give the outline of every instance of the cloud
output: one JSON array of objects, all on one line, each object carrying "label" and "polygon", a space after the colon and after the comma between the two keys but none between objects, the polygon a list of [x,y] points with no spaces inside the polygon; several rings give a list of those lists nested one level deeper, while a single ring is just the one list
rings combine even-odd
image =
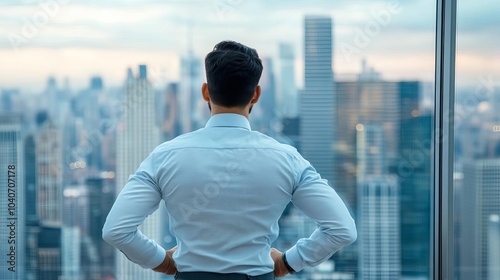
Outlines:
[{"label": "cloud", "polygon": [[[92,62],[97,65],[112,53],[125,55],[144,56],[151,58],[148,54],[175,54],[180,57],[191,48],[200,59],[219,41],[229,39],[240,41],[256,48],[262,56],[276,57],[278,42],[287,42],[293,44],[297,61],[303,58],[303,15],[316,14],[331,16],[334,24],[335,72],[359,72],[359,60],[364,57],[387,77],[405,76],[427,79],[432,71],[435,31],[435,3],[431,1],[403,0],[398,1],[386,0],[381,1],[369,0],[351,1],[347,0],[283,1],[243,0],[216,0],[204,1],[184,0],[144,1],[122,0],[66,0],[67,4],[61,4],[57,13],[51,16],[45,25],[37,27],[37,33],[19,47],[20,52],[14,52],[8,34],[21,34],[26,22],[32,21],[34,15],[43,10],[40,5],[54,0],[3,0],[0,4],[0,61],[24,61],[26,55],[33,64],[43,60],[39,67],[50,67],[38,71],[17,69],[8,74],[18,80],[31,71],[30,78],[53,71],[45,57],[36,56],[49,53],[54,65],[73,75],[95,72]],[[459,50],[471,56],[473,51],[480,55],[493,54],[500,43],[500,37],[495,35],[500,25],[500,18],[495,14],[498,0],[484,0],[481,5],[459,2],[457,30],[458,34],[457,42]],[[390,14],[389,24],[381,25],[380,32],[373,36],[369,36],[369,43],[362,47],[356,46],[360,51],[348,62],[338,47],[342,42],[355,45],[356,35],[369,25],[380,21],[378,17],[393,3],[400,3],[401,12]],[[81,70],[75,72],[62,62],[63,57],[54,54],[70,51],[72,60]],[[93,53],[95,58],[83,64],[77,58],[76,51]],[[120,72],[127,58],[120,59],[113,54],[113,61],[120,61],[106,69],[110,71],[113,66]],[[478,64],[482,59],[466,59],[471,63]],[[0,77],[0,85],[10,80]]]}]

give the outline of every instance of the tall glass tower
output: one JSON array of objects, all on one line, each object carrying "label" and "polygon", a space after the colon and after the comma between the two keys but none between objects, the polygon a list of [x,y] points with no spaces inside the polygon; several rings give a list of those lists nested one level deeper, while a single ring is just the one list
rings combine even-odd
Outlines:
[{"label": "tall glass tower", "polygon": [[[121,124],[118,128],[117,135],[117,195],[127,182],[130,175],[134,173],[141,163],[154,149],[159,143],[159,130],[155,124],[155,113],[154,94],[152,86],[147,77],[147,69],[145,65],[141,65],[138,77],[132,77],[129,69],[129,76],[125,82],[123,94],[124,109]],[[129,280],[142,279],[147,280],[160,279],[161,274],[143,268],[127,259],[125,255],[118,253],[116,260],[117,279],[124,280]],[[139,228],[142,233],[160,243],[162,223],[160,212],[158,211],[149,216]]]},{"label": "tall glass tower", "polygon": [[21,116],[17,115],[0,115],[0,165],[3,175],[0,179],[0,184],[2,188],[0,195],[0,205],[2,210],[0,217],[4,224],[0,230],[0,237],[2,241],[0,248],[1,253],[0,262],[0,279],[25,279],[24,272],[25,242],[24,238],[25,230],[24,197],[25,191],[24,189],[23,146],[21,138]]},{"label": "tall glass tower", "polygon": [[334,84],[332,66],[332,18],[325,16],[306,16],[304,23],[304,44],[305,66],[305,79],[304,90],[301,95],[300,110],[301,121],[300,125],[301,137],[301,151],[305,158],[309,160],[321,175],[322,177],[331,181],[333,178],[333,155],[334,125],[335,107]]}]

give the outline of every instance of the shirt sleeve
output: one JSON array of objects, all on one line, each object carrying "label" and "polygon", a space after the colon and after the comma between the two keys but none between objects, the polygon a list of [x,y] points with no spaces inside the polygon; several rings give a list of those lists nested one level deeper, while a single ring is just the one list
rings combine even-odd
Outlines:
[{"label": "shirt sleeve", "polygon": [[154,175],[154,154],[152,153],[145,159],[136,172],[131,177],[118,196],[108,215],[103,228],[103,239],[109,244],[120,250],[131,261],[138,264],[144,268],[154,268],[161,264],[165,257],[166,253],[165,249],[152,240],[145,236],[138,228],[144,221],[146,217],[158,209],[159,204],[161,200],[161,193]]},{"label": "shirt sleeve", "polygon": [[289,264],[295,271],[300,271],[306,266],[315,266],[330,258],[332,255],[343,247],[352,243],[357,239],[357,233],[355,223],[344,203],[333,188],[329,186],[326,180],[321,178],[314,168],[305,159],[299,158],[297,166],[299,174],[297,179],[298,183],[292,195],[292,203],[307,216],[312,219],[317,223],[318,227],[309,238],[300,239],[295,245],[286,252],[286,257]]}]

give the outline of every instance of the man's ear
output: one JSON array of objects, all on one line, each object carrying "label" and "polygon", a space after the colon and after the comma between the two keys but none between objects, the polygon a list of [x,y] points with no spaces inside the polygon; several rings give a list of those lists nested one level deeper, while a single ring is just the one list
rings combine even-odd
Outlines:
[{"label": "man's ear", "polygon": [[253,104],[257,103],[260,97],[261,93],[261,89],[260,85],[257,85],[256,90],[255,88],[254,94],[252,98],[250,103],[253,105]]},{"label": "man's ear", "polygon": [[203,83],[201,88],[202,96],[205,101],[210,102],[210,99],[208,87],[207,83]]}]

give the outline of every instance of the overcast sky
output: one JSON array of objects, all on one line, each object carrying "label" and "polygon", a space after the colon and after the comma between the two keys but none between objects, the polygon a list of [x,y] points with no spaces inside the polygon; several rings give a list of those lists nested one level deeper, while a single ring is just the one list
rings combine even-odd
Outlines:
[{"label": "overcast sky", "polygon": [[[334,24],[334,71],[340,77],[360,72],[360,59],[366,58],[368,65],[381,72],[384,78],[393,80],[398,79],[432,81],[434,74],[435,1],[421,0],[381,1],[319,0],[313,1],[281,0],[218,0],[200,1],[178,0],[146,1],[114,0],[108,1],[86,0],[2,0],[0,4],[0,59],[1,63],[0,88],[19,88],[24,91],[41,92],[49,75],[53,75],[59,79],[68,77],[74,90],[87,86],[90,75],[101,75],[106,85],[113,86],[122,84],[127,68],[146,63],[154,71],[161,74],[167,80],[176,81],[179,76],[179,59],[191,48],[194,54],[201,58],[219,41],[227,39],[239,41],[257,49],[261,56],[277,57],[278,43],[285,42],[292,44],[295,50],[298,84],[302,84],[303,46],[303,20],[305,15],[324,15],[332,17]],[[458,27],[458,46],[457,75],[461,82],[469,81],[474,82],[478,75],[492,75],[500,81],[500,18],[497,14],[500,10],[500,0],[482,0],[479,6],[475,0],[460,1]]]}]

